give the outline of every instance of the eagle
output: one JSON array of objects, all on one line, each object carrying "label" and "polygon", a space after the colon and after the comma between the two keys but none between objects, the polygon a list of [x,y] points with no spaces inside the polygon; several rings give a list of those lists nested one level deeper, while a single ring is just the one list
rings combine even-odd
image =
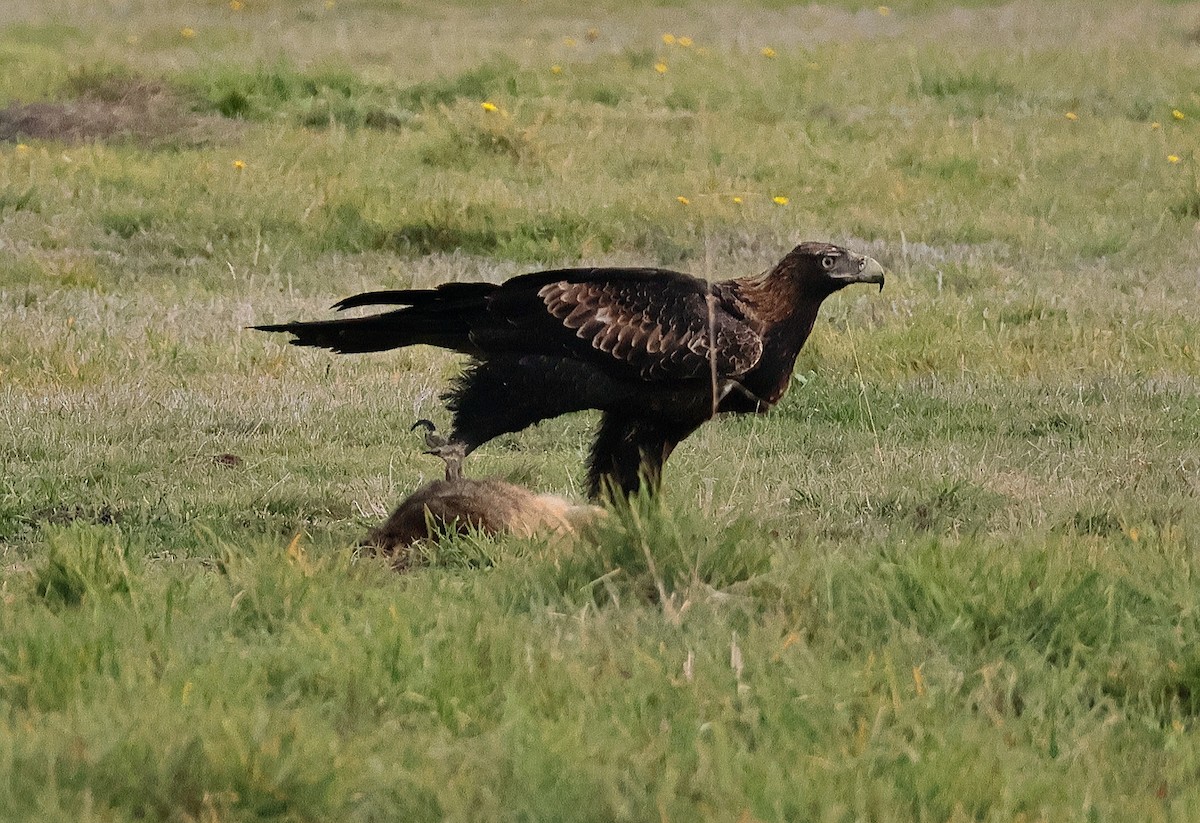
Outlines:
[{"label": "eagle", "polygon": [[763,413],[776,405],[787,390],[797,356],[811,332],[823,300],[855,282],[884,285],[885,271],[878,261],[826,242],[803,242],[761,275],[714,282],[664,268],[567,268],[519,275],[501,283],[451,282],[433,288],[374,291],[348,297],[332,306],[339,311],[368,306],[399,306],[392,310],[358,317],[253,326],[262,331],[291,333],[293,345],[325,348],[342,354],[378,352],[422,343],[470,355],[471,361],[443,397],[454,421],[451,432],[436,452],[454,469],[466,455],[493,438],[560,415],[594,408],[602,414],[588,462],[587,490],[591,498],[636,493],[644,484],[657,489],[665,461],[681,441],[718,413]]}]

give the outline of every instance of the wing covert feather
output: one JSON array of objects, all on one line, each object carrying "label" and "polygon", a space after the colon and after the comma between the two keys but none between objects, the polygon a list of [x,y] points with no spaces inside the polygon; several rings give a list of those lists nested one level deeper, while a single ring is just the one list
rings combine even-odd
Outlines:
[{"label": "wing covert feather", "polygon": [[[542,284],[537,293],[549,315],[593,350],[634,368],[643,379],[687,379],[707,375],[711,367],[709,356],[710,334],[706,289],[701,281],[671,273],[671,278],[646,276],[558,280]],[[718,375],[733,378],[751,369],[761,357],[763,344],[760,336],[744,322],[729,313],[718,304],[714,304],[713,327]]]}]

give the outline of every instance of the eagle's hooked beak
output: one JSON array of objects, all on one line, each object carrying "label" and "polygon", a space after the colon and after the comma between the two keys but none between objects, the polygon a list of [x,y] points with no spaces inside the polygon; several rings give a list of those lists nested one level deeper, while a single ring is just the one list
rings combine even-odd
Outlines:
[{"label": "eagle's hooked beak", "polygon": [[881,292],[885,282],[885,270],[879,262],[870,257],[862,256],[858,262],[857,271],[843,276],[846,283],[877,283]]}]

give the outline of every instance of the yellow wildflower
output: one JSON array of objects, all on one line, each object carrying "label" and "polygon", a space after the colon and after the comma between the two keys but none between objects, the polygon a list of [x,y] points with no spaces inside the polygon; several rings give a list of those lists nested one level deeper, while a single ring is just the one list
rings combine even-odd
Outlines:
[{"label": "yellow wildflower", "polygon": [[664,44],[669,45],[673,45],[676,41],[676,37],[671,33],[664,33],[662,36],[662,40]]},{"label": "yellow wildflower", "polygon": [[240,159],[235,159],[232,164],[233,168],[238,171],[242,171],[246,166],[245,162]]},{"label": "yellow wildflower", "polygon": [[1073,122],[1078,120],[1078,116],[1074,111],[1069,111],[1064,114],[1066,119]]},{"label": "yellow wildflower", "polygon": [[229,5],[230,9],[235,12],[240,11],[244,8],[244,4],[243,0],[230,0]]},{"label": "yellow wildflower", "polygon": [[559,65],[552,65],[550,69],[551,73],[557,75],[562,74],[562,67]]},{"label": "yellow wildflower", "polygon": [[195,37],[196,32],[193,28],[189,27],[183,27],[180,31],[181,36],[186,39],[190,39]]},{"label": "yellow wildflower", "polygon": [[734,195],[732,198],[732,203],[740,205],[743,201],[743,197]]},{"label": "yellow wildflower", "polygon": [[493,113],[498,111],[498,106],[490,101],[485,101],[481,103],[481,107],[485,112]]},{"label": "yellow wildflower", "polygon": [[1180,110],[1174,109],[1172,113],[1173,118],[1177,120],[1182,120],[1186,118],[1186,114]]},{"label": "yellow wildflower", "polygon": [[577,40],[572,37],[563,37],[563,44],[569,47],[573,47],[577,46]]},{"label": "yellow wildflower", "polygon": [[655,71],[660,74],[665,74],[668,69],[667,63],[659,61],[661,62],[656,63],[654,67]]},{"label": "yellow wildflower", "polygon": [[1167,161],[1172,164],[1176,164],[1180,162],[1180,156],[1173,154],[1167,156]]},{"label": "yellow wildflower", "polygon": [[331,10],[336,6],[335,0],[324,0],[324,8],[327,10]]},{"label": "yellow wildflower", "polygon": [[779,195],[775,195],[772,199],[775,204],[783,206],[789,204],[789,198],[785,196]]},{"label": "yellow wildflower", "polygon": [[677,196],[676,200],[683,205],[689,205],[690,201],[687,197],[680,195],[682,196]]},{"label": "yellow wildflower", "polygon": [[687,36],[682,36],[677,39],[677,44],[682,47],[687,48],[693,46],[693,41],[691,37]]},{"label": "yellow wildflower", "polygon": [[25,154],[29,152],[31,148],[26,144],[20,143],[16,145],[15,149],[18,154]]},{"label": "yellow wildflower", "polygon": [[877,9],[878,14],[882,16],[887,16],[891,14],[891,10],[888,6],[884,5],[880,5]]},{"label": "yellow wildflower", "polygon": [[761,49],[761,53],[763,57],[770,58],[775,58],[777,53],[771,46],[766,46]]},{"label": "yellow wildflower", "polygon": [[1161,123],[1157,121],[1153,121],[1150,125],[1151,130],[1156,130],[1161,128]]}]

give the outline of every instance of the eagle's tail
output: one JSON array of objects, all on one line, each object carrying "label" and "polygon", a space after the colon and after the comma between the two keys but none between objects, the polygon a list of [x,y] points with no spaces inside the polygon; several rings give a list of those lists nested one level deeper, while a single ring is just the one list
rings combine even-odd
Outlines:
[{"label": "eagle's tail", "polygon": [[289,333],[293,335],[292,344],[298,346],[327,348],[339,353],[358,353],[383,351],[423,342],[403,320],[404,310],[366,317],[323,321],[299,321],[279,324],[257,325],[251,328],[263,331]]},{"label": "eagle's tail", "polygon": [[303,321],[252,326],[258,330],[293,334],[292,345],[327,348],[339,353],[359,353],[383,351],[421,343],[468,353],[476,353],[469,334],[481,323],[486,322],[486,298],[497,286],[486,283],[452,283],[438,288],[369,292],[344,299],[334,306],[338,311],[368,305],[399,305],[403,308],[370,316],[322,321]]}]

